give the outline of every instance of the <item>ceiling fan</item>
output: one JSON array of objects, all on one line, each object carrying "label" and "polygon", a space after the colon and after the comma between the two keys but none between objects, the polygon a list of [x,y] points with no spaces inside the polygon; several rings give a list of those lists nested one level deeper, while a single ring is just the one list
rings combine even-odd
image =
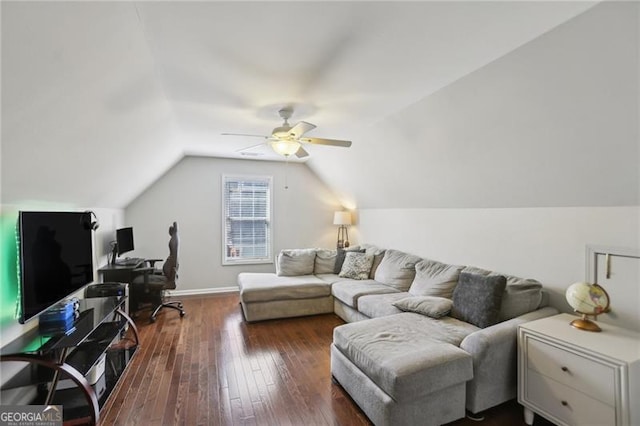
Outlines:
[{"label": "ceiling fan", "polygon": [[268,145],[277,153],[287,158],[294,154],[299,158],[303,158],[309,155],[307,151],[301,145],[306,144],[325,145],[341,147],[351,147],[352,141],[307,137],[301,136],[317,127],[315,125],[304,121],[299,122],[292,127],[288,122],[293,114],[293,107],[284,107],[278,111],[279,115],[284,121],[282,125],[273,129],[270,136],[229,133],[222,133],[222,135],[240,136],[257,137],[266,139],[265,142],[238,150],[237,152],[243,153],[247,151],[263,145]]}]

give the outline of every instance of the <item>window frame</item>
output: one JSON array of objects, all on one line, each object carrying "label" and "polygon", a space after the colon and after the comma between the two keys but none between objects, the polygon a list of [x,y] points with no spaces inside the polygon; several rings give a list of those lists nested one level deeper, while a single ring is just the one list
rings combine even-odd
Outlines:
[{"label": "window frame", "polygon": [[[234,174],[221,174],[221,217],[222,237],[221,241],[222,253],[222,266],[257,264],[274,264],[273,255],[273,177],[266,175]],[[227,217],[226,213],[227,209],[227,202],[226,183],[231,180],[240,181],[264,181],[268,182],[268,188],[269,192],[268,196],[267,223],[267,236],[268,240],[267,249],[267,256],[263,258],[232,258],[227,256],[227,236],[226,229]]]}]

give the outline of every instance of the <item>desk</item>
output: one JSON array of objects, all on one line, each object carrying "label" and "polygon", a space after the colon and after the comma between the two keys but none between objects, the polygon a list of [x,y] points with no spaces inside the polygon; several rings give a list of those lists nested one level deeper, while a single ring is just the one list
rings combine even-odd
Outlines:
[{"label": "desk", "polygon": [[130,284],[132,283],[134,278],[139,274],[135,272],[135,269],[142,267],[144,263],[144,260],[134,265],[128,265],[108,264],[98,269],[98,272],[102,274],[103,280],[105,282],[120,282]]},{"label": "desk", "polygon": [[117,282],[129,284],[129,312],[134,312],[138,310],[138,301],[135,297],[131,287],[134,279],[141,274],[135,270],[145,265],[144,264],[144,260],[135,265],[128,265],[108,264],[97,270],[102,276],[102,282]]},{"label": "desk", "polygon": [[[101,297],[80,300],[79,315],[69,329],[55,331],[45,330],[35,327],[0,349],[0,361],[18,361],[30,363],[33,368],[28,368],[7,381],[1,388],[6,389],[32,385],[50,383],[46,391],[40,392],[36,400],[31,404],[44,405],[63,405],[64,421],[76,418],[88,418],[93,425],[99,422],[99,411],[114,388],[134,353],[139,342],[137,330],[132,320],[123,310],[126,297]],[[109,366],[102,377],[101,394],[97,396],[95,386],[90,385],[85,376],[100,360],[105,355]],[[132,329],[135,341],[132,347],[121,347],[112,343],[119,340],[126,324]],[[60,390],[56,390],[59,379],[68,377],[78,388]],[[78,394],[84,395],[84,403],[78,403]]]}]

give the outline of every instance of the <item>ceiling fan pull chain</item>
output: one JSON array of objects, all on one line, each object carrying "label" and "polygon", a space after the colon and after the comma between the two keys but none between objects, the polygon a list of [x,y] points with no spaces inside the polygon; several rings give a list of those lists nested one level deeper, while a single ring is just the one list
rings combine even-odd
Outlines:
[{"label": "ceiling fan pull chain", "polygon": [[286,156],[285,159],[285,184],[284,189],[287,190],[288,190],[288,176],[289,160],[289,156]]}]

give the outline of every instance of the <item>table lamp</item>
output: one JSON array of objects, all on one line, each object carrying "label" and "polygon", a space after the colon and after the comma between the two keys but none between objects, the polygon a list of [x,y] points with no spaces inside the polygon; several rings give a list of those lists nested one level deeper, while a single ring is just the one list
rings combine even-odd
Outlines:
[{"label": "table lamp", "polygon": [[339,226],[338,230],[337,243],[337,248],[344,248],[349,247],[348,234],[347,226],[352,224],[350,212],[346,211],[339,211],[334,213],[334,219],[333,224]]}]

